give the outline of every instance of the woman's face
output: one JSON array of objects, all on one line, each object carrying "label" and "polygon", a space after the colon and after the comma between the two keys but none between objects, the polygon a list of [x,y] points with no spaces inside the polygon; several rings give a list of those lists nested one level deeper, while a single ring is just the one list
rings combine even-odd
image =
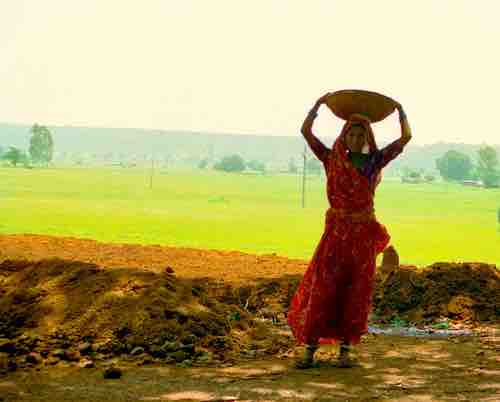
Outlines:
[{"label": "woman's face", "polygon": [[360,126],[352,126],[346,134],[345,140],[347,148],[353,152],[361,152],[363,148],[366,143],[366,133],[364,127]]}]

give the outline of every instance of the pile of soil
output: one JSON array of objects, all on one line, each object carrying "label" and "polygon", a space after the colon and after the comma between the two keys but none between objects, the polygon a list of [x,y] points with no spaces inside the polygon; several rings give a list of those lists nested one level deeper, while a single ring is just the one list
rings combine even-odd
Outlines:
[{"label": "pile of soil", "polygon": [[[16,365],[44,362],[55,365],[60,360],[76,361],[105,360],[115,356],[129,355],[144,363],[158,361],[188,365],[228,363],[238,359],[287,352],[293,345],[293,339],[280,333],[267,324],[264,316],[266,295],[271,295],[276,287],[273,281],[235,288],[210,278],[188,279],[177,278],[173,268],[167,267],[160,273],[133,268],[121,268],[107,269],[93,264],[57,259],[48,259],[39,261],[17,260],[4,260],[0,265],[0,352],[17,357]],[[277,300],[285,306],[288,300]]]},{"label": "pile of soil", "polygon": [[[286,325],[286,311],[307,266],[307,261],[293,260],[272,255],[258,256],[245,253],[187,249],[169,247],[107,244],[94,241],[23,235],[0,237],[0,370],[70,361],[88,367],[111,358],[130,359],[140,364],[155,362],[170,363],[183,366],[232,364],[238,360],[261,358],[266,355],[287,356],[296,344]],[[403,266],[391,272],[388,276],[377,274],[373,318],[378,322],[389,322],[397,317],[417,325],[431,323],[446,318],[468,324],[500,321],[500,273],[494,265],[478,263],[437,263],[427,267]]]},{"label": "pile of soil", "polygon": [[483,322],[494,322],[500,320],[500,271],[493,265],[482,263],[455,263],[439,262],[423,268],[418,268],[414,266],[403,266],[395,270],[383,281],[378,276],[376,289],[373,300],[375,313],[383,323],[397,317],[418,325],[435,322],[443,318],[468,324]]}]

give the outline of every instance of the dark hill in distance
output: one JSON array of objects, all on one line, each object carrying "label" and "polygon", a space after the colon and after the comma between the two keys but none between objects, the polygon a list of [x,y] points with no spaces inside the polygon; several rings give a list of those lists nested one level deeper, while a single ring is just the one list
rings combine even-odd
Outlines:
[{"label": "dark hill in distance", "polygon": [[[273,164],[286,166],[292,157],[299,164],[304,147],[304,141],[299,133],[295,136],[245,135],[202,132],[120,128],[103,128],[60,126],[48,126],[54,137],[56,159],[64,154],[80,154],[97,155],[112,154],[115,160],[132,157],[148,159],[154,153],[156,160],[179,160],[190,161],[194,165],[198,160],[209,158],[216,160],[228,154],[239,154],[246,160],[254,159]],[[480,144],[435,143],[437,144],[419,145],[409,144],[402,156],[389,165],[389,171],[393,173],[402,167],[421,168],[428,171],[435,170],[435,160],[451,149],[463,152],[476,161]],[[14,146],[27,150],[29,146],[30,126],[4,123],[0,123],[0,147]],[[334,137],[322,138],[324,144],[331,147]]]}]

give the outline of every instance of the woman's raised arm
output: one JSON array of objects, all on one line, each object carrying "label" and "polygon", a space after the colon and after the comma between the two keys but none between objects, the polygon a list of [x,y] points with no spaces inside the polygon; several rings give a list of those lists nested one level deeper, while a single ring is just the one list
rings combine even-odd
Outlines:
[{"label": "woman's raised arm", "polygon": [[401,128],[401,134],[400,141],[404,147],[411,139],[412,135],[411,131],[406,114],[403,109],[402,105],[398,103],[397,102],[396,107],[399,113],[399,117]]},{"label": "woman's raised arm", "polygon": [[396,107],[399,113],[399,117],[401,128],[401,136],[397,139],[382,149],[380,151],[376,158],[376,164],[378,169],[381,169],[387,165],[391,161],[401,154],[403,150],[407,143],[411,140],[412,136],[411,132],[406,115],[401,105],[397,102]]},{"label": "woman's raised arm", "polygon": [[321,162],[326,162],[330,151],[313,133],[312,130],[313,123],[317,115],[317,111],[326,98],[331,93],[328,93],[318,99],[311,110],[310,110],[303,123],[301,128],[301,132],[309,146],[312,151]]}]

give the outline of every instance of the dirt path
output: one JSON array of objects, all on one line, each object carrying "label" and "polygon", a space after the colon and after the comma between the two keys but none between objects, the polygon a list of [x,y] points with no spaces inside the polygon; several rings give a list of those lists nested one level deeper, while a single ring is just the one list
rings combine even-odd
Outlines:
[{"label": "dirt path", "polygon": [[262,359],[238,363],[232,367],[218,368],[179,368],[161,365],[138,366],[122,364],[123,374],[122,379],[106,380],[102,377],[103,368],[85,369],[65,367],[17,372],[0,380],[0,393],[5,401],[135,401],[173,400],[206,401],[229,400],[308,401],[453,401],[457,400],[480,401],[498,401],[500,397],[500,360],[498,356],[500,333],[491,331],[488,337],[465,337],[454,339],[423,339],[404,337],[370,336],[356,349],[362,367],[346,369],[332,368],[328,363],[335,351],[332,347],[320,349],[318,357],[322,365],[319,369],[299,370],[292,367],[292,356],[280,359]]}]

